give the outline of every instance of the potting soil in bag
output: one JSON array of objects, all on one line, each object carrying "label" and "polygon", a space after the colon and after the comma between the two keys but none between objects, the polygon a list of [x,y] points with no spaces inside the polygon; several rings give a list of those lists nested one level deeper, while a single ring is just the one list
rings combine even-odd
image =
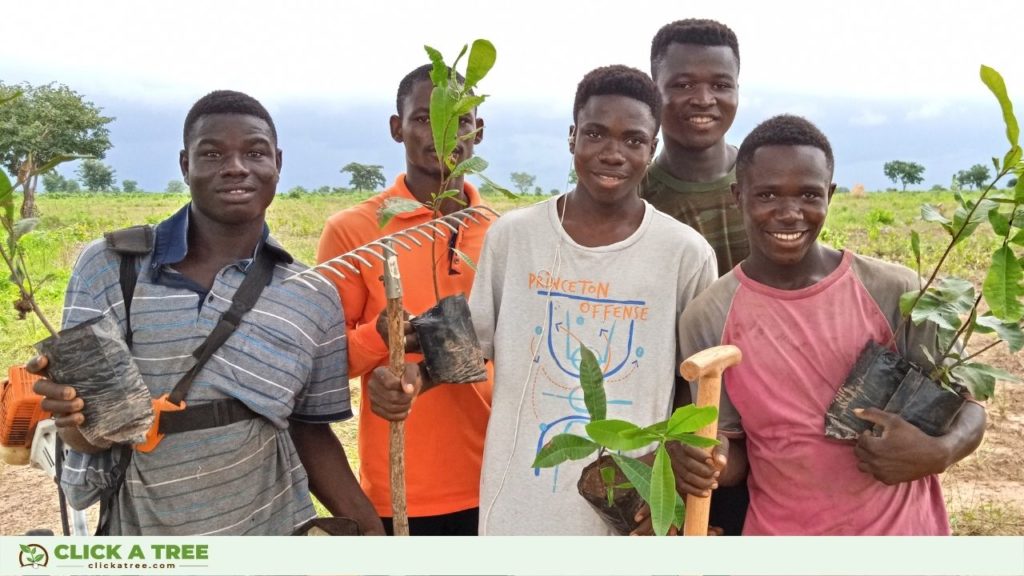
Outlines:
[{"label": "potting soil in bag", "polygon": [[881,408],[886,406],[900,383],[911,368],[909,363],[899,355],[883,347],[875,341],[869,341],[862,350],[844,383],[831,403],[825,416],[825,436],[843,440],[854,440],[864,431],[872,427],[872,423],[861,419],[853,414],[853,410],[871,407]]},{"label": "potting soil in bag", "polygon": [[427,373],[435,383],[472,383],[485,381],[487,377],[482,351],[473,326],[468,303],[462,294],[444,297],[438,304],[410,321],[416,332],[420,346],[424,355]]},{"label": "potting soil in bag", "polygon": [[106,447],[114,443],[142,443],[154,419],[150,393],[115,322],[107,316],[103,315],[60,332],[58,336],[49,338],[36,344],[37,351],[48,358],[47,377],[52,381],[74,387],[78,396],[84,400],[83,414],[86,420],[79,429],[85,438],[94,445]]}]

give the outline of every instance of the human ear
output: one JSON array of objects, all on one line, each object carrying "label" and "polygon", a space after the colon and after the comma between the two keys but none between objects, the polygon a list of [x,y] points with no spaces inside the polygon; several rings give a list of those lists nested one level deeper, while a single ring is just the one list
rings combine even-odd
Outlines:
[{"label": "human ear", "polygon": [[179,165],[182,176],[185,183],[187,186],[189,183],[189,179],[188,174],[189,168],[189,164],[188,153],[186,149],[182,149],[179,154]]},{"label": "human ear", "polygon": [[389,128],[392,139],[397,143],[401,143],[404,141],[402,133],[402,121],[399,115],[391,115],[389,121]]},{"label": "human ear", "polygon": [[828,202],[830,202],[836,189],[837,186],[835,182],[831,183],[829,187],[828,198]]},{"label": "human ear", "polygon": [[476,134],[474,140],[474,144],[479,144],[483,140],[484,132],[484,121],[480,118],[476,118],[475,122],[476,130]]},{"label": "human ear", "polygon": [[737,207],[741,207],[740,196],[740,188],[737,182],[732,182],[730,188],[733,198],[734,202]]},{"label": "human ear", "polygon": [[574,154],[575,142],[575,125],[570,125],[569,129],[568,142],[570,154]]},{"label": "human ear", "polygon": [[275,182],[279,181],[281,171],[283,167],[283,152],[280,148],[276,148],[276,167]]}]

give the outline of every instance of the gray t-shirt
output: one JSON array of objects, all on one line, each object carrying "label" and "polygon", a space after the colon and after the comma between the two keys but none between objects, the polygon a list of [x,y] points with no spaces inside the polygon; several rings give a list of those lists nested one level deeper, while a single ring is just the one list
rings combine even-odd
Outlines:
[{"label": "gray t-shirt", "polygon": [[576,485],[583,467],[595,459],[591,457],[542,470],[530,467],[540,447],[560,432],[584,435],[589,418],[578,381],[579,349],[584,344],[594,352],[604,371],[608,404],[607,417],[647,425],[666,418],[671,410],[677,366],[676,320],[686,304],[717,277],[714,251],[698,233],[645,203],[646,211],[640,227],[624,241],[601,247],[583,247],[572,240],[559,223],[556,198],[505,215],[488,231],[472,293],[471,306],[475,327],[487,358],[493,359],[495,374],[492,408],[485,444],[480,496],[480,534],[583,535],[608,535],[610,530],[577,492]]}]

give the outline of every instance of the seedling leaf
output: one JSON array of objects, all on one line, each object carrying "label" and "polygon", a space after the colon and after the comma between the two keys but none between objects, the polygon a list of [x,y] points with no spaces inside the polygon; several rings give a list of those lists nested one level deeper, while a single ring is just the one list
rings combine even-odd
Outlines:
[{"label": "seedling leaf", "polygon": [[400,198],[392,197],[385,200],[378,213],[378,224],[380,228],[384,228],[394,217],[400,214],[410,213],[420,209],[424,208],[423,204],[406,198]]},{"label": "seedling leaf", "polygon": [[[639,460],[618,454],[610,454],[613,460],[630,482],[644,501],[650,504],[651,500],[651,484],[652,468]],[[673,524],[678,527],[682,527],[685,510],[685,505],[682,498],[676,493],[675,498],[675,503],[673,517]]]},{"label": "seedling leaf", "polygon": [[430,75],[432,83],[436,86],[447,87],[448,69],[443,60],[442,54],[437,50],[425,44],[424,48],[428,55],[433,66]]},{"label": "seedling leaf", "polygon": [[[1022,154],[1022,148],[1018,145],[1014,145],[1005,155],[1003,161],[1003,165],[1009,167],[1015,166],[1021,160]],[[997,166],[996,170],[998,173],[999,169]]]},{"label": "seedling leaf", "polygon": [[606,417],[607,401],[603,383],[603,374],[595,356],[589,348],[581,343],[580,348],[581,359],[580,364],[580,384],[584,394],[584,399],[591,421],[604,420]]},{"label": "seedling leaf", "polygon": [[587,423],[586,430],[592,440],[611,450],[622,451],[629,451],[644,447],[657,438],[644,435],[639,436],[635,434],[643,431],[632,423],[621,420],[598,420]]},{"label": "seedling leaf", "polygon": [[1012,353],[1015,353],[1024,347],[1024,331],[1021,326],[1020,322],[1006,322],[1001,320],[990,314],[986,314],[977,318],[975,322],[975,330],[980,333],[990,333],[995,332],[1000,339],[1004,340]]},{"label": "seedling leaf", "polygon": [[555,436],[540,449],[531,467],[538,468],[552,467],[569,460],[578,460],[586,457],[599,449],[600,445],[586,438],[568,433],[563,433]]},{"label": "seedling leaf", "polygon": [[487,161],[479,157],[474,156],[461,161],[452,171],[450,176],[451,180],[460,177],[466,174],[476,173],[485,170],[488,166]]},{"label": "seedling leaf", "polygon": [[1007,94],[1005,83],[1001,75],[995,70],[982,64],[980,71],[981,79],[990,90],[994,94],[998,101],[1002,110],[1006,130],[1007,138],[1011,146],[1018,146],[1019,131],[1019,127],[1013,112],[1013,106]]},{"label": "seedling leaf", "polygon": [[457,94],[448,87],[435,86],[431,92],[430,107],[429,112],[433,139],[437,156],[447,164],[457,144],[457,131],[459,118],[452,113],[456,102]]},{"label": "seedling leaf", "polygon": [[700,448],[708,448],[716,446],[721,443],[716,439],[709,438],[690,433],[669,433],[668,438],[678,441],[682,443]]},{"label": "seedling leaf", "polygon": [[39,218],[26,218],[18,221],[14,224],[13,231],[13,239],[16,241],[32,231],[39,223]]},{"label": "seedling leaf", "polygon": [[667,433],[670,436],[678,434],[692,433],[715,421],[718,416],[718,411],[716,407],[709,406],[698,408],[693,403],[676,409],[673,413],[668,422]]},{"label": "seedling leaf", "polygon": [[916,266],[916,270],[919,277],[921,276],[921,262],[920,241],[920,237],[917,231],[911,230],[911,245],[913,254],[914,254]]},{"label": "seedling leaf", "polygon": [[466,78],[465,87],[467,91],[473,88],[479,81],[483,79],[493,66],[496,60],[496,50],[492,43],[484,39],[477,39],[472,44],[467,63],[465,78]]},{"label": "seedling leaf", "polygon": [[959,316],[968,312],[973,305],[975,296],[974,286],[968,281],[955,278],[946,278],[930,288],[921,297],[911,313],[911,320],[916,324],[926,321],[934,322],[941,328],[956,330],[960,324]]},{"label": "seedling leaf", "polygon": [[992,262],[983,285],[984,298],[994,316],[1004,321],[1019,321],[1023,313],[1020,298],[1024,291],[1021,282],[1024,277],[1024,273],[1012,250],[1009,246],[1003,245],[996,250],[992,257]]},{"label": "seedling leaf", "polygon": [[923,220],[931,222],[938,222],[946,225],[950,224],[950,220],[943,216],[937,207],[929,204],[924,204],[921,208],[921,216]]},{"label": "seedling leaf", "polygon": [[666,535],[672,524],[676,493],[675,486],[675,476],[672,469],[670,458],[664,445],[659,445],[656,451],[651,480],[651,498],[649,502],[651,510],[652,523],[655,535]]},{"label": "seedling leaf", "polygon": [[512,199],[518,199],[519,196],[503,187],[492,180],[483,174],[477,174],[481,179],[499,192],[507,198]]},{"label": "seedling leaf", "polygon": [[1005,236],[1009,233],[1010,227],[1010,219],[997,210],[992,210],[989,214],[989,221],[992,228],[995,233],[1000,236]]}]

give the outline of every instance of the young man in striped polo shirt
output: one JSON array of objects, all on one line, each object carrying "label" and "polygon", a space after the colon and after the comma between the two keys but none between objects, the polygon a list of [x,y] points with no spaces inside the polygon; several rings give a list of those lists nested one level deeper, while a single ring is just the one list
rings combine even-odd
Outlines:
[{"label": "young man in striped polo shirt", "polygon": [[[231,303],[236,290],[266,251],[275,262],[270,281],[234,331],[197,373],[186,397],[186,411],[213,402],[241,404],[245,416],[232,423],[169,434],[149,453],[93,445],[81,435],[83,401],[72,387],[41,380],[35,389],[46,397],[42,407],[53,412],[60,434],[71,450],[60,481],[75,509],[93,505],[114,481],[112,473],[125,453],[131,454],[123,483],[111,502],[110,535],[287,535],[316,515],[309,496],[312,490],[332,513],[355,518],[364,533],[383,533],[381,523],[356,481],[329,423],[350,417],[344,323],[334,287],[328,281],[282,283],[285,278],[304,268],[270,237],[264,213],[274,197],[282,159],[272,118],[258,101],[238,92],[216,91],[198,100],[186,117],[180,167],[193,201],[155,227],[155,248],[141,260],[131,308],[132,354],[153,397],[167,394],[195,362],[192,353],[203,342]],[[87,246],[75,265],[66,295],[63,322],[66,329],[104,313],[126,328],[124,300],[119,279],[119,256],[99,240]],[[33,361],[35,371],[45,366],[45,357]]]}]

